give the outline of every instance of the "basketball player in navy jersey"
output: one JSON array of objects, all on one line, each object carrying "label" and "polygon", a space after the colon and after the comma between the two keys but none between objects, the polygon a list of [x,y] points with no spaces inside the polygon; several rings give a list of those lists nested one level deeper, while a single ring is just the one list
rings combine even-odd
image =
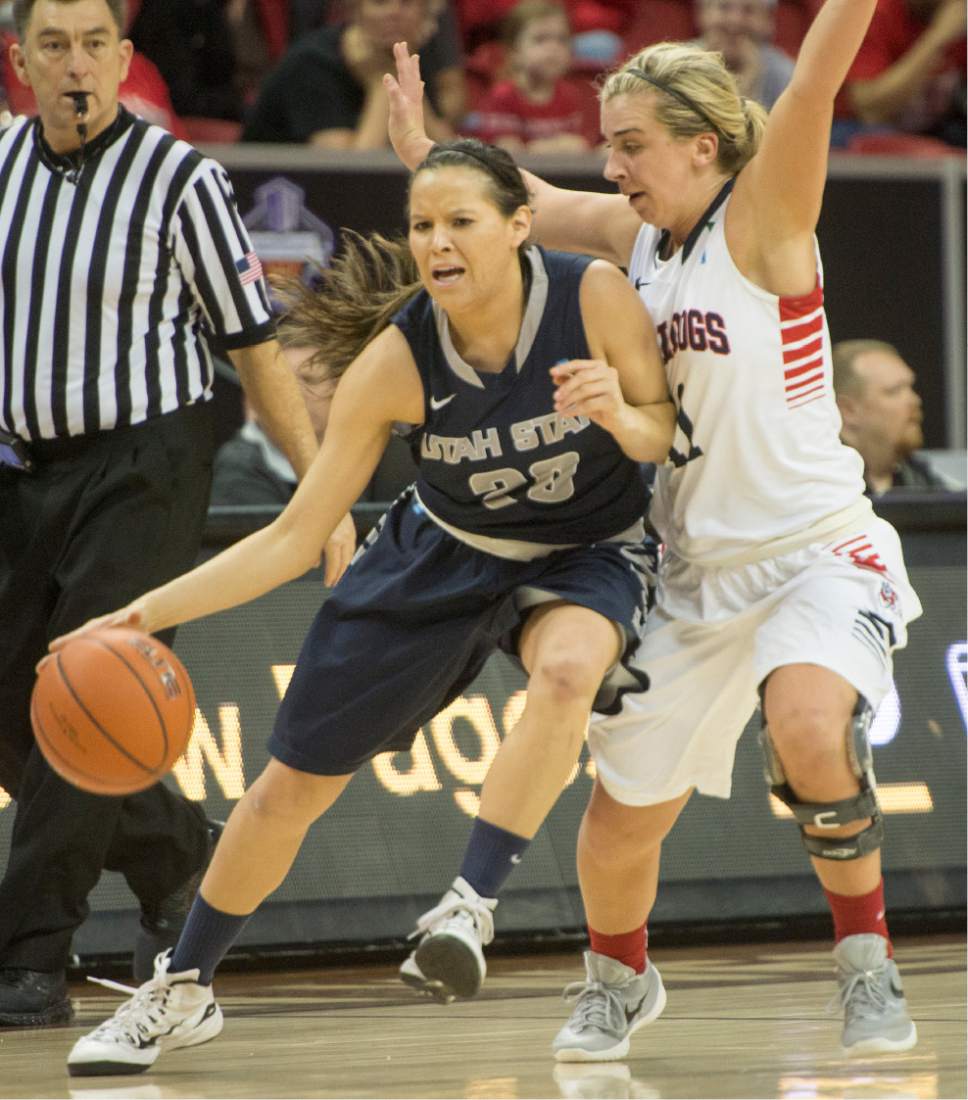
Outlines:
[{"label": "basketball player in navy jersey", "polygon": [[[917,1043],[886,924],[880,852],[884,829],[872,767],[869,722],[892,684],[892,652],[906,644],[906,626],[922,609],[906,575],[899,537],[865,500],[861,458],[839,438],[822,270],[815,233],[822,202],[834,100],[871,21],[877,0],[825,0],[803,41],[791,82],[770,113],[740,94],[720,55],[683,43],[654,43],[620,65],[601,86],[602,129],[610,149],[604,172],[621,194],[570,192],[526,174],[535,202],[535,232],[546,245],[589,253],[622,265],[652,315],[678,417],[676,440],[657,476],[649,518],[665,544],[656,599],[636,661],[648,667],[654,689],[626,700],[622,714],[593,722],[588,739],[598,773],[579,837],[578,865],[591,947],[585,958],[587,980],[553,1046],[559,1061],[608,1061],[626,1056],[630,1035],[661,1014],[666,994],[646,951],[646,922],[656,895],[661,844],[693,791],[728,798],[736,741],[761,700],[761,742],[771,791],[789,806],[832,912],[845,1053],[863,1056],[908,1050]],[[418,61],[397,44],[398,79],[387,77],[394,148],[411,167],[425,154]]]},{"label": "basketball player in navy jersey", "polygon": [[496,893],[556,799],[577,758],[592,707],[614,714],[624,692],[644,689],[647,677],[629,667],[645,612],[648,549],[643,541],[642,516],[646,501],[638,463],[661,460],[671,445],[673,417],[651,321],[623,274],[609,263],[527,247],[532,217],[521,175],[505,151],[462,140],[432,149],[412,178],[409,199],[410,284],[405,286],[408,264],[401,244],[349,242],[346,259],[318,302],[321,356],[340,377],[321,454],[280,519],[193,571],[88,626],[124,623],[152,631],[243,603],[305,572],[372,475],[395,423],[409,424],[419,480],[394,503],[319,613],[306,639],[270,741],[271,762],[233,810],[175,952],[157,956],[155,975],[111,1019],[75,1044],[67,1063],[74,1076],[144,1071],[164,1050],[201,1043],[219,1034],[223,1020],[210,988],[215,968],[255,908],[285,878],[310,824],[333,804],[356,770],[377,753],[409,749],[418,730],[466,687],[498,646],[517,657],[529,674],[526,708],[491,764],[462,871],[441,904],[424,921],[414,971],[458,994],[475,993],[485,972],[480,945],[490,940]]}]

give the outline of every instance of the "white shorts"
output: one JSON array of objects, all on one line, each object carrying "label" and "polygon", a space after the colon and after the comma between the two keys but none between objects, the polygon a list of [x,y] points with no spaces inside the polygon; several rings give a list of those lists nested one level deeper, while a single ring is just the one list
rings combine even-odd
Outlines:
[{"label": "white shorts", "polygon": [[625,696],[622,714],[609,718],[593,716],[588,743],[604,788],[615,800],[630,805],[649,805],[673,799],[694,787],[706,795],[729,798],[736,743],[757,705],[758,689],[774,669],[803,662],[827,667],[846,679],[876,709],[892,684],[892,651],[906,644],[906,624],[921,615],[921,605],[906,576],[899,538],[891,525],[874,517],[856,534],[763,561],[727,568],[700,567],[667,557],[660,573],[658,604],[650,617],[634,663],[647,671],[652,685],[646,693]]}]

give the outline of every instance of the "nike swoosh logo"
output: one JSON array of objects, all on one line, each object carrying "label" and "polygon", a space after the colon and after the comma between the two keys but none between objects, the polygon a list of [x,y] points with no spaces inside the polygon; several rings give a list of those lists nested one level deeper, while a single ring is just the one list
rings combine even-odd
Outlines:
[{"label": "nike swoosh logo", "polygon": [[519,864],[523,861],[521,855],[517,854],[512,854],[510,857],[510,862],[513,864]]},{"label": "nike swoosh logo", "polygon": [[904,996],[903,989],[899,986],[892,980],[890,983],[890,988],[893,995],[902,1000]]},{"label": "nike swoosh logo", "polygon": [[[156,1045],[160,1039],[168,1037],[173,1034],[176,1029],[177,1025],[173,1025],[165,1032],[149,1038],[139,1037],[138,1044],[139,1049],[147,1049]],[[217,1003],[213,1001],[206,1006],[203,1016],[194,1026],[197,1027],[213,1016],[216,1010]]]},{"label": "nike swoosh logo", "polygon": [[452,394],[442,399],[437,399],[432,396],[430,398],[430,406],[432,410],[436,411],[444,407],[455,398],[456,394]]},{"label": "nike swoosh logo", "polygon": [[643,287],[647,287],[650,283],[649,281],[641,278],[636,278],[635,283],[635,289],[638,290]]},{"label": "nike swoosh logo", "polygon": [[138,1044],[138,1049],[147,1049],[156,1045],[159,1039],[169,1037],[175,1029],[175,1024],[165,1032],[149,1038],[139,1037]]},{"label": "nike swoosh logo", "polygon": [[625,1007],[625,1015],[627,1023],[630,1025],[633,1021],[635,1017],[641,1009],[648,995],[646,993],[633,1008]]}]

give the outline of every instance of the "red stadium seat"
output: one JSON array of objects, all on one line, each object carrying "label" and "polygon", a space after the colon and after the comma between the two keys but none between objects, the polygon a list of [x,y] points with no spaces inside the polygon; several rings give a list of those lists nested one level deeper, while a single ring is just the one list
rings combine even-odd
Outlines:
[{"label": "red stadium seat", "polygon": [[776,29],[773,43],[794,58],[797,56],[801,42],[812,20],[814,13],[808,0],[780,0],[776,13]]},{"label": "red stadium seat", "polygon": [[572,72],[564,78],[568,84],[575,89],[580,98],[583,118],[582,129],[582,134],[592,147],[599,145],[602,140],[600,120],[600,108],[597,89],[593,76],[585,72]]},{"label": "red stadium seat", "polygon": [[631,23],[623,36],[627,53],[631,54],[653,43],[666,40],[681,41],[693,38],[696,32],[693,16],[693,0],[641,0]]},{"label": "red stadium seat", "polygon": [[[466,108],[467,115],[472,115],[478,108],[484,97],[496,80],[501,79],[505,52],[503,44],[497,41],[481,43],[467,58],[465,64]],[[471,126],[466,132],[473,133],[475,127]]]},{"label": "red stadium seat", "polygon": [[504,44],[498,40],[490,40],[483,42],[472,51],[466,59],[465,64],[466,71],[486,80],[490,83],[502,77],[505,60],[506,50]]},{"label": "red stadium seat", "polygon": [[265,43],[271,59],[275,62],[279,60],[287,50],[289,42],[289,7],[288,0],[257,0],[256,7]]},{"label": "red stadium seat", "polygon": [[10,46],[17,41],[16,36],[11,32],[0,31],[0,88],[6,89],[6,98],[11,113],[15,115],[36,113],[36,101],[31,89],[21,84],[15,74],[9,54]]},{"label": "red stadium seat", "polygon": [[490,79],[468,68],[465,72],[466,100],[465,112],[469,115],[477,111],[492,83]]},{"label": "red stadium seat", "polygon": [[964,158],[964,150],[956,148],[932,137],[896,132],[856,134],[849,142],[844,152],[863,155],[900,156],[911,158],[931,158],[953,156]]},{"label": "red stadium seat", "polygon": [[188,140],[194,144],[232,144],[239,140],[242,128],[240,123],[228,120],[203,117],[186,117],[181,120],[188,135]]}]

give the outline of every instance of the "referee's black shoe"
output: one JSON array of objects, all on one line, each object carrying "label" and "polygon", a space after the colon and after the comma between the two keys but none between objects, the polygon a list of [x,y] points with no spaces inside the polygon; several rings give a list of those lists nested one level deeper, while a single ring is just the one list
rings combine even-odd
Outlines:
[{"label": "referee's black shoe", "polygon": [[209,820],[207,824],[208,832],[208,844],[205,856],[200,866],[184,883],[158,902],[152,903],[142,903],[139,932],[135,944],[132,969],[134,979],[140,984],[151,979],[154,973],[155,958],[161,952],[175,947],[224,826],[224,822]]},{"label": "referee's black shoe", "polygon": [[5,967],[0,969],[0,1028],[7,1027],[32,1028],[67,1023],[72,1019],[73,1009],[68,995],[64,971],[44,972],[21,968]]}]

